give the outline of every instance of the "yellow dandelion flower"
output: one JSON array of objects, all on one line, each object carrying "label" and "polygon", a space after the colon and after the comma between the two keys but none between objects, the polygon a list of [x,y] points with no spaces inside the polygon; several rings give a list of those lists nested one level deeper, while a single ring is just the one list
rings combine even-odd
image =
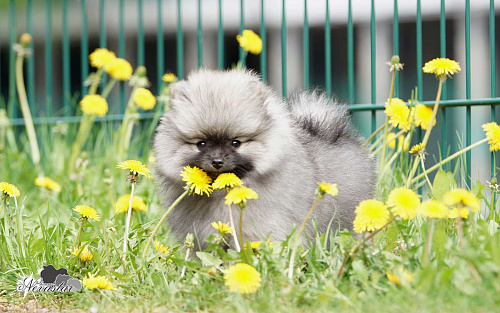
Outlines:
[{"label": "yellow dandelion flower", "polygon": [[227,271],[224,272],[225,285],[228,286],[231,292],[237,292],[241,294],[250,294],[256,292],[261,285],[261,276],[259,272],[252,266],[248,264],[244,263],[238,263],[233,266],[230,266]]},{"label": "yellow dandelion flower", "polygon": [[89,59],[92,66],[96,68],[101,68],[113,62],[116,58],[115,53],[112,52],[107,49],[103,48],[98,48],[95,50],[89,55]]},{"label": "yellow dandelion flower", "polygon": [[133,69],[129,62],[124,59],[120,58],[115,58],[113,61],[108,64],[105,64],[104,67],[105,71],[112,77],[118,80],[124,81],[129,79],[132,75],[133,71]]},{"label": "yellow dandelion flower", "polygon": [[92,219],[96,221],[98,221],[100,220],[99,216],[96,211],[96,210],[89,206],[83,205],[78,205],[72,210],[78,213],[83,217],[88,219]]},{"label": "yellow dandelion flower", "polygon": [[86,288],[91,289],[112,290],[116,290],[116,288],[113,284],[107,277],[99,275],[98,276],[94,276],[94,274],[90,273],[89,272],[89,276],[83,279],[82,283]]},{"label": "yellow dandelion flower", "polygon": [[420,200],[417,194],[413,190],[403,187],[394,189],[390,193],[386,204],[390,207],[393,214],[402,218],[406,220],[411,219],[417,216],[417,209],[420,204]]},{"label": "yellow dandelion flower", "polygon": [[105,116],[108,111],[108,105],[106,99],[99,95],[86,95],[80,102],[80,106],[83,113],[88,115]]},{"label": "yellow dandelion flower", "polygon": [[387,271],[386,274],[389,281],[394,284],[398,286],[402,285],[401,284],[401,282],[400,278],[404,279],[407,283],[412,282],[414,274],[412,274],[405,270],[403,270],[399,273],[398,273]]},{"label": "yellow dandelion flower", "polygon": [[150,170],[142,162],[135,160],[126,160],[128,161],[123,161],[118,164],[117,164],[116,168],[129,170],[131,175],[135,176],[140,175],[142,175],[150,179],[152,178],[150,174]]},{"label": "yellow dandelion flower", "polygon": [[405,137],[404,135],[400,135],[398,138],[398,149],[401,149],[403,151],[408,151],[410,143],[409,140],[405,142]]},{"label": "yellow dandelion flower", "polygon": [[181,173],[182,180],[186,182],[187,186],[191,193],[194,193],[198,195],[202,195],[205,193],[208,197],[213,190],[211,184],[212,180],[206,173],[206,172],[196,166],[192,168],[187,165]]},{"label": "yellow dandelion flower", "polygon": [[456,208],[456,207],[450,210],[449,211],[447,217],[450,218],[455,219],[459,217],[459,216],[464,219],[467,219],[469,215],[469,209],[465,208]]},{"label": "yellow dandelion flower", "polygon": [[240,186],[235,188],[228,192],[228,193],[225,198],[225,203],[226,205],[235,204],[240,206],[241,207],[246,207],[247,201],[247,199],[258,199],[258,195],[256,192],[249,188],[244,186]]},{"label": "yellow dandelion flower", "polygon": [[261,241],[256,241],[249,243],[251,244],[251,248],[254,250],[258,249],[260,247],[261,243]]},{"label": "yellow dandelion flower", "polygon": [[418,214],[426,217],[439,219],[447,217],[449,210],[444,204],[439,201],[431,199],[425,201],[423,201],[420,206],[417,210]]},{"label": "yellow dandelion flower", "polygon": [[232,230],[229,224],[225,223],[223,223],[220,221],[216,222],[218,223],[212,221],[211,226],[215,229],[221,234],[232,234]]},{"label": "yellow dandelion flower", "polygon": [[410,153],[413,154],[417,154],[424,150],[425,148],[425,146],[421,143],[415,145],[411,148]]},{"label": "yellow dandelion flower", "polygon": [[157,240],[155,240],[154,243],[155,248],[156,252],[160,255],[170,254],[170,252],[169,247],[164,245]]},{"label": "yellow dandelion flower", "polygon": [[171,83],[178,81],[178,80],[177,76],[173,73],[167,73],[162,76],[162,79],[164,82]]},{"label": "yellow dandelion flower", "polygon": [[[422,104],[417,104],[415,107],[415,113],[414,117],[415,121],[415,124],[418,128],[419,126],[426,131],[429,127],[431,122],[433,111],[430,107],[428,107]],[[432,125],[433,127],[436,123],[436,119],[434,119]]]},{"label": "yellow dandelion flower", "polygon": [[435,74],[438,79],[444,80],[448,77],[450,77],[461,70],[459,63],[453,60],[446,58],[436,58],[426,63],[422,69],[424,73],[428,73]]},{"label": "yellow dandelion flower", "polygon": [[[127,212],[128,210],[130,199],[130,194],[128,194],[120,197],[116,202],[115,207],[115,211],[117,214]],[[134,195],[132,201],[132,209],[140,211],[147,212],[147,205],[146,205],[141,197]]]},{"label": "yellow dandelion flower", "polygon": [[412,124],[412,120],[410,108],[406,105],[404,101],[398,98],[393,98],[386,102],[385,112],[389,118],[389,122],[395,127],[397,127],[402,130],[408,131],[411,127]]},{"label": "yellow dandelion flower", "polygon": [[57,192],[60,192],[62,189],[60,185],[56,182],[48,177],[39,177],[35,179],[35,185],[47,188],[48,189],[53,190]]},{"label": "yellow dandelion flower", "polygon": [[14,185],[10,184],[6,182],[0,182],[0,194],[2,194],[5,196],[18,198],[20,196],[20,192],[18,188]]},{"label": "yellow dandelion flower", "polygon": [[236,38],[240,45],[243,49],[244,50],[256,55],[260,54],[262,50],[262,41],[260,37],[255,33],[251,30],[243,30],[242,35],[237,35]]},{"label": "yellow dandelion flower", "polygon": [[78,257],[79,257],[80,260],[84,262],[90,261],[93,257],[93,255],[91,251],[85,246],[83,249],[79,248],[79,249],[75,247],[72,253],[74,255]]},{"label": "yellow dandelion flower", "polygon": [[488,143],[490,146],[490,151],[494,152],[500,150],[500,126],[495,122],[490,122],[492,123],[483,124],[482,127],[485,132],[486,132],[486,136],[488,139]]},{"label": "yellow dandelion flower", "polygon": [[320,183],[316,183],[318,184],[318,188],[317,191],[322,195],[328,194],[332,196],[336,196],[338,193],[337,185],[324,182]]},{"label": "yellow dandelion flower", "polygon": [[395,149],[396,145],[396,138],[395,133],[391,132],[387,134],[387,146],[391,149]]},{"label": "yellow dandelion flower", "polygon": [[353,223],[354,231],[360,233],[367,231],[374,231],[382,227],[388,222],[390,213],[386,206],[381,202],[377,200],[372,199],[362,201],[357,207],[355,211],[356,215],[355,219]]},{"label": "yellow dandelion flower", "polygon": [[148,89],[142,88],[137,88],[134,93],[134,102],[141,108],[145,110],[150,110],[154,108],[156,104],[156,99],[154,95]]},{"label": "yellow dandelion flower", "polygon": [[224,189],[238,187],[242,185],[242,180],[233,173],[223,173],[218,176],[213,183],[212,186],[214,190],[219,189]]},{"label": "yellow dandelion flower", "polygon": [[476,197],[472,193],[467,190],[461,188],[457,188],[446,193],[443,197],[443,203],[449,206],[457,207],[459,208],[466,207],[470,208],[471,211],[475,213],[475,212],[479,211],[480,207],[480,203]]}]

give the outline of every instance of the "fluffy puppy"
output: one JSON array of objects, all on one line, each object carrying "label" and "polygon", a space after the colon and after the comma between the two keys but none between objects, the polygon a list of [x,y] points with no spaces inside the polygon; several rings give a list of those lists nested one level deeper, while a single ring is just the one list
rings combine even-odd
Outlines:
[{"label": "fluffy puppy", "polygon": [[[184,190],[184,183],[179,175],[185,165],[201,167],[214,179],[221,173],[232,172],[241,178],[244,184],[258,193],[259,199],[249,201],[244,213],[243,233],[245,240],[254,241],[270,235],[274,240],[284,240],[290,233],[293,225],[302,222],[315,199],[316,183],[323,181],[337,184],[339,193],[334,199],[328,196],[319,204],[314,213],[319,231],[325,232],[331,220],[334,228],[351,229],[356,205],[361,201],[371,197],[374,189],[374,163],[362,146],[362,139],[349,130],[349,117],[346,107],[331,101],[322,93],[304,93],[293,96],[286,103],[253,72],[242,70],[218,71],[201,69],[190,74],[187,80],[171,85],[172,107],[162,118],[154,140],[154,150],[157,162],[158,190],[166,205],[170,205]],[[194,195],[184,198],[168,217],[172,232],[182,241],[188,232],[195,232],[201,242],[208,235],[216,231],[210,226],[213,221],[229,222],[228,211],[224,203],[225,192],[217,190],[210,197]],[[235,226],[238,230],[239,209],[233,208]],[[314,236],[314,230],[310,221],[305,231],[308,236]],[[234,248],[232,237],[228,243]]]}]

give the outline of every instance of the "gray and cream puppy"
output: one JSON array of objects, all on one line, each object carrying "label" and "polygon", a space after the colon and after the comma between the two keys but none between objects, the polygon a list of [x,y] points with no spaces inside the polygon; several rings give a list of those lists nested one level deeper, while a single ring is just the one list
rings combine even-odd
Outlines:
[{"label": "gray and cream puppy", "polygon": [[[201,167],[214,179],[221,173],[232,172],[239,176],[245,185],[258,193],[259,200],[250,200],[244,212],[243,234],[245,240],[254,241],[269,236],[276,240],[283,240],[291,233],[292,225],[301,223],[314,201],[317,182],[323,181],[337,184],[339,193],[335,198],[328,196],[319,204],[314,213],[320,232],[325,232],[332,218],[334,229],[352,229],[355,207],[359,202],[372,196],[375,178],[374,163],[362,146],[362,139],[349,130],[349,117],[346,107],[328,100],[326,96],[318,93],[304,93],[293,96],[286,103],[253,72],[241,70],[219,71],[201,69],[190,74],[187,80],[171,85],[172,107],[162,118],[154,140],[154,150],[157,163],[158,190],[165,204],[169,205],[184,191],[180,173],[185,165]],[[181,241],[188,232],[195,232],[201,241],[208,235],[216,231],[210,226],[213,221],[229,222],[228,211],[224,203],[225,191],[217,190],[210,197],[194,195],[184,198],[171,213],[168,219],[172,230]],[[233,208],[233,218],[238,230],[239,209]],[[307,236],[315,235],[311,222],[306,229]],[[232,237],[229,244],[234,248]]]}]

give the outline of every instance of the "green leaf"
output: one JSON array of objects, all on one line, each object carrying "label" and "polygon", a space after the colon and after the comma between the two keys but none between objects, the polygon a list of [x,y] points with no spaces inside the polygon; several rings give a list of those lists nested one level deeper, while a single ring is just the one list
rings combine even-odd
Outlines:
[{"label": "green leaf", "polygon": [[483,193],[482,191],[487,187],[483,184],[478,180],[477,180],[471,191],[477,198],[478,199],[484,199]]},{"label": "green leaf", "polygon": [[196,252],[196,254],[201,261],[203,266],[213,266],[218,267],[222,264],[222,260],[219,258],[218,258],[207,252]]},{"label": "green leaf", "polygon": [[436,175],[434,179],[433,186],[433,194],[435,199],[437,200],[441,200],[444,194],[457,186],[453,175],[451,172],[446,172],[442,170],[439,170]]}]

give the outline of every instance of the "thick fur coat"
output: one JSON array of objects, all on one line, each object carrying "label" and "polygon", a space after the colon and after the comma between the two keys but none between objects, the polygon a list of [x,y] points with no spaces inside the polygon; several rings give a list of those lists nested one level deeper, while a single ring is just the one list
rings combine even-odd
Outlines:
[{"label": "thick fur coat", "polygon": [[[374,163],[362,146],[362,140],[350,130],[348,113],[346,107],[331,101],[324,95],[316,92],[296,94],[285,103],[270,87],[265,84],[252,72],[240,70],[216,71],[203,69],[192,73],[187,80],[176,83],[171,87],[172,107],[162,118],[154,140],[159,193],[167,207],[184,191],[184,183],[179,175],[185,165],[201,167],[214,179],[221,172],[233,172],[241,178],[244,184],[258,193],[259,200],[248,200],[248,206],[243,213],[243,232],[245,240],[254,241],[270,236],[276,240],[283,240],[290,234],[293,225],[300,225],[314,201],[318,182],[324,181],[337,184],[339,192],[335,198],[328,196],[318,205],[313,215],[316,220],[319,232],[325,232],[331,219],[334,229],[352,229],[355,208],[362,200],[372,197],[375,177]],[[215,232],[210,223],[218,221],[229,222],[228,210],[224,203],[225,191],[217,190],[210,197],[194,195],[185,197],[171,213],[168,220],[172,230],[179,240],[183,240],[188,232],[196,233],[202,246],[204,237]],[[233,218],[238,230],[239,208],[233,207]],[[314,236],[314,230],[310,221],[305,231],[307,236]],[[229,237],[229,245],[234,248],[234,244]]]}]

